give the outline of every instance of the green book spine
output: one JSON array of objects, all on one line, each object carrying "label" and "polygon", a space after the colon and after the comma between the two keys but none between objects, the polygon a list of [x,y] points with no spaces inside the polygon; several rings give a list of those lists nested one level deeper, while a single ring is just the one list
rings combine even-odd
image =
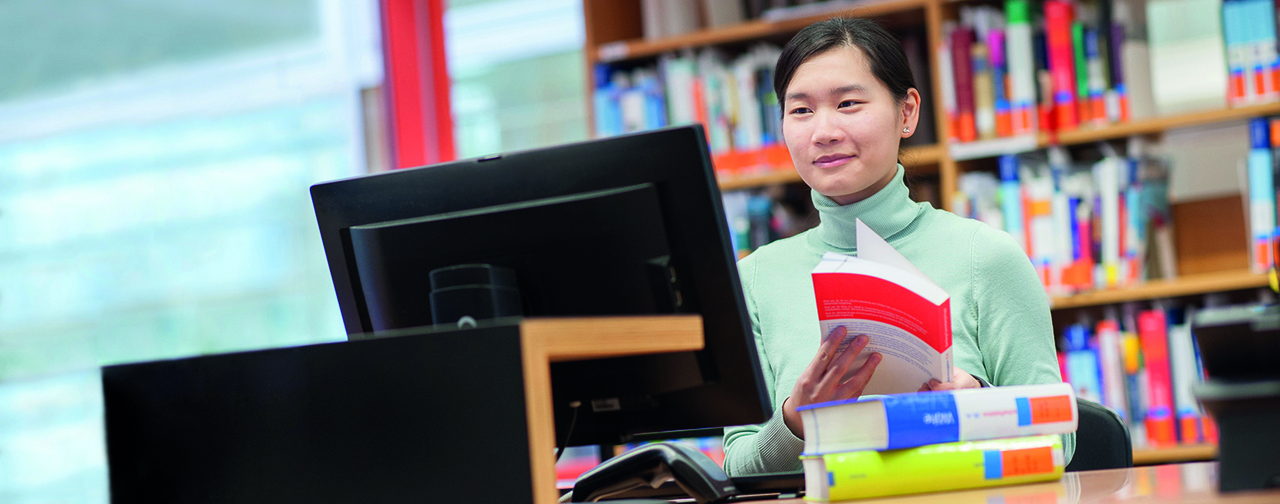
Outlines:
[{"label": "green book spine", "polygon": [[[1072,24],[1072,37],[1073,49],[1075,56],[1074,60],[1077,91],[1077,104],[1086,103],[1089,97],[1088,81],[1089,71],[1088,73],[1087,58],[1085,44],[1085,33],[1083,24],[1077,21]],[[1083,123],[1084,118],[1081,118]]]}]

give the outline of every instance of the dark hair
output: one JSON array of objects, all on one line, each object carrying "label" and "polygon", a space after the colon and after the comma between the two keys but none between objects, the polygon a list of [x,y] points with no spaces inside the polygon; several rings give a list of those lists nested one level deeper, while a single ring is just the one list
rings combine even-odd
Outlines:
[{"label": "dark hair", "polygon": [[867,59],[872,74],[886,86],[895,100],[900,102],[906,98],[908,90],[916,87],[907,59],[899,40],[874,21],[866,19],[837,17],[814,23],[804,28],[791,39],[782,50],[775,69],[774,86],[780,107],[785,111],[785,91],[798,67],[812,57],[837,47],[857,47]]}]

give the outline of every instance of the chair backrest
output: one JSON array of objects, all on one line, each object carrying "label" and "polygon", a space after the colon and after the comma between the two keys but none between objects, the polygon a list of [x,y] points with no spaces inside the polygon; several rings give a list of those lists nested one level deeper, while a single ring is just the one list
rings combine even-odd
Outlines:
[{"label": "chair backrest", "polygon": [[1102,405],[1083,399],[1077,399],[1079,422],[1076,434],[1076,448],[1070,464],[1066,467],[1065,471],[1077,471],[1133,467],[1132,445],[1128,427],[1117,413]]}]

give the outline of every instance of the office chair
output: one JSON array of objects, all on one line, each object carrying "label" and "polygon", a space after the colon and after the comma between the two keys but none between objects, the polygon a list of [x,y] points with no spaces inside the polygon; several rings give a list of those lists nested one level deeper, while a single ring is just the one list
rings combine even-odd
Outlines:
[{"label": "office chair", "polygon": [[1076,446],[1073,458],[1065,469],[1067,471],[1078,471],[1133,467],[1133,450],[1129,431],[1126,424],[1117,413],[1102,405],[1083,399],[1077,399],[1079,422],[1076,434]]}]

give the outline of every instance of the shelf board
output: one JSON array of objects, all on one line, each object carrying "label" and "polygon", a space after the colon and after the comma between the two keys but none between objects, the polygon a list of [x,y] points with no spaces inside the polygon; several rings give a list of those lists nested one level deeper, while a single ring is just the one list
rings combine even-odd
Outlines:
[{"label": "shelf board", "polygon": [[[803,181],[791,165],[774,169],[723,177],[718,180],[718,185],[722,191],[740,190],[777,184],[798,183]],[[903,150],[903,160],[905,165],[911,167],[936,166],[945,154],[945,148],[939,145],[929,145],[916,147],[908,147]]]},{"label": "shelf board", "polygon": [[1264,104],[1144,119],[1100,127],[1090,127],[1054,133],[1042,132],[1030,143],[1016,138],[1006,138],[949,144],[952,156],[957,160],[964,160],[999,156],[1003,154],[1013,154],[1060,145],[1076,145],[1109,140],[1121,139],[1133,136],[1158,134],[1174,129],[1218,124],[1280,114],[1280,101]]},{"label": "shelf board", "polygon": [[1153,465],[1177,462],[1198,461],[1206,461],[1215,459],[1218,454],[1218,446],[1214,444],[1179,445],[1167,447],[1135,449],[1133,453],[1133,462],[1135,466],[1142,465]]},{"label": "shelf board", "polygon": [[1268,276],[1247,271],[1226,272],[1185,276],[1167,280],[1154,280],[1131,287],[1091,292],[1070,296],[1050,298],[1051,309],[1064,309],[1164,298],[1264,287],[1269,285]]},{"label": "shelf board", "polygon": [[612,42],[599,45],[596,49],[597,61],[607,62],[656,56],[664,53],[681,49],[755,40],[797,31],[814,22],[841,14],[862,17],[877,17],[917,9],[924,9],[930,0],[874,0],[867,4],[821,14],[776,21],[755,20],[727,27],[703,29],[682,35],[655,40],[631,40]]},{"label": "shelf board", "polygon": [[[1060,132],[1056,136],[1059,144],[1069,145],[1159,133],[1173,129],[1206,125],[1249,119],[1255,117],[1280,114],[1280,101],[1264,104],[1144,119],[1093,129],[1083,129]],[[1041,148],[1051,145],[1050,134],[1040,134]]]}]

